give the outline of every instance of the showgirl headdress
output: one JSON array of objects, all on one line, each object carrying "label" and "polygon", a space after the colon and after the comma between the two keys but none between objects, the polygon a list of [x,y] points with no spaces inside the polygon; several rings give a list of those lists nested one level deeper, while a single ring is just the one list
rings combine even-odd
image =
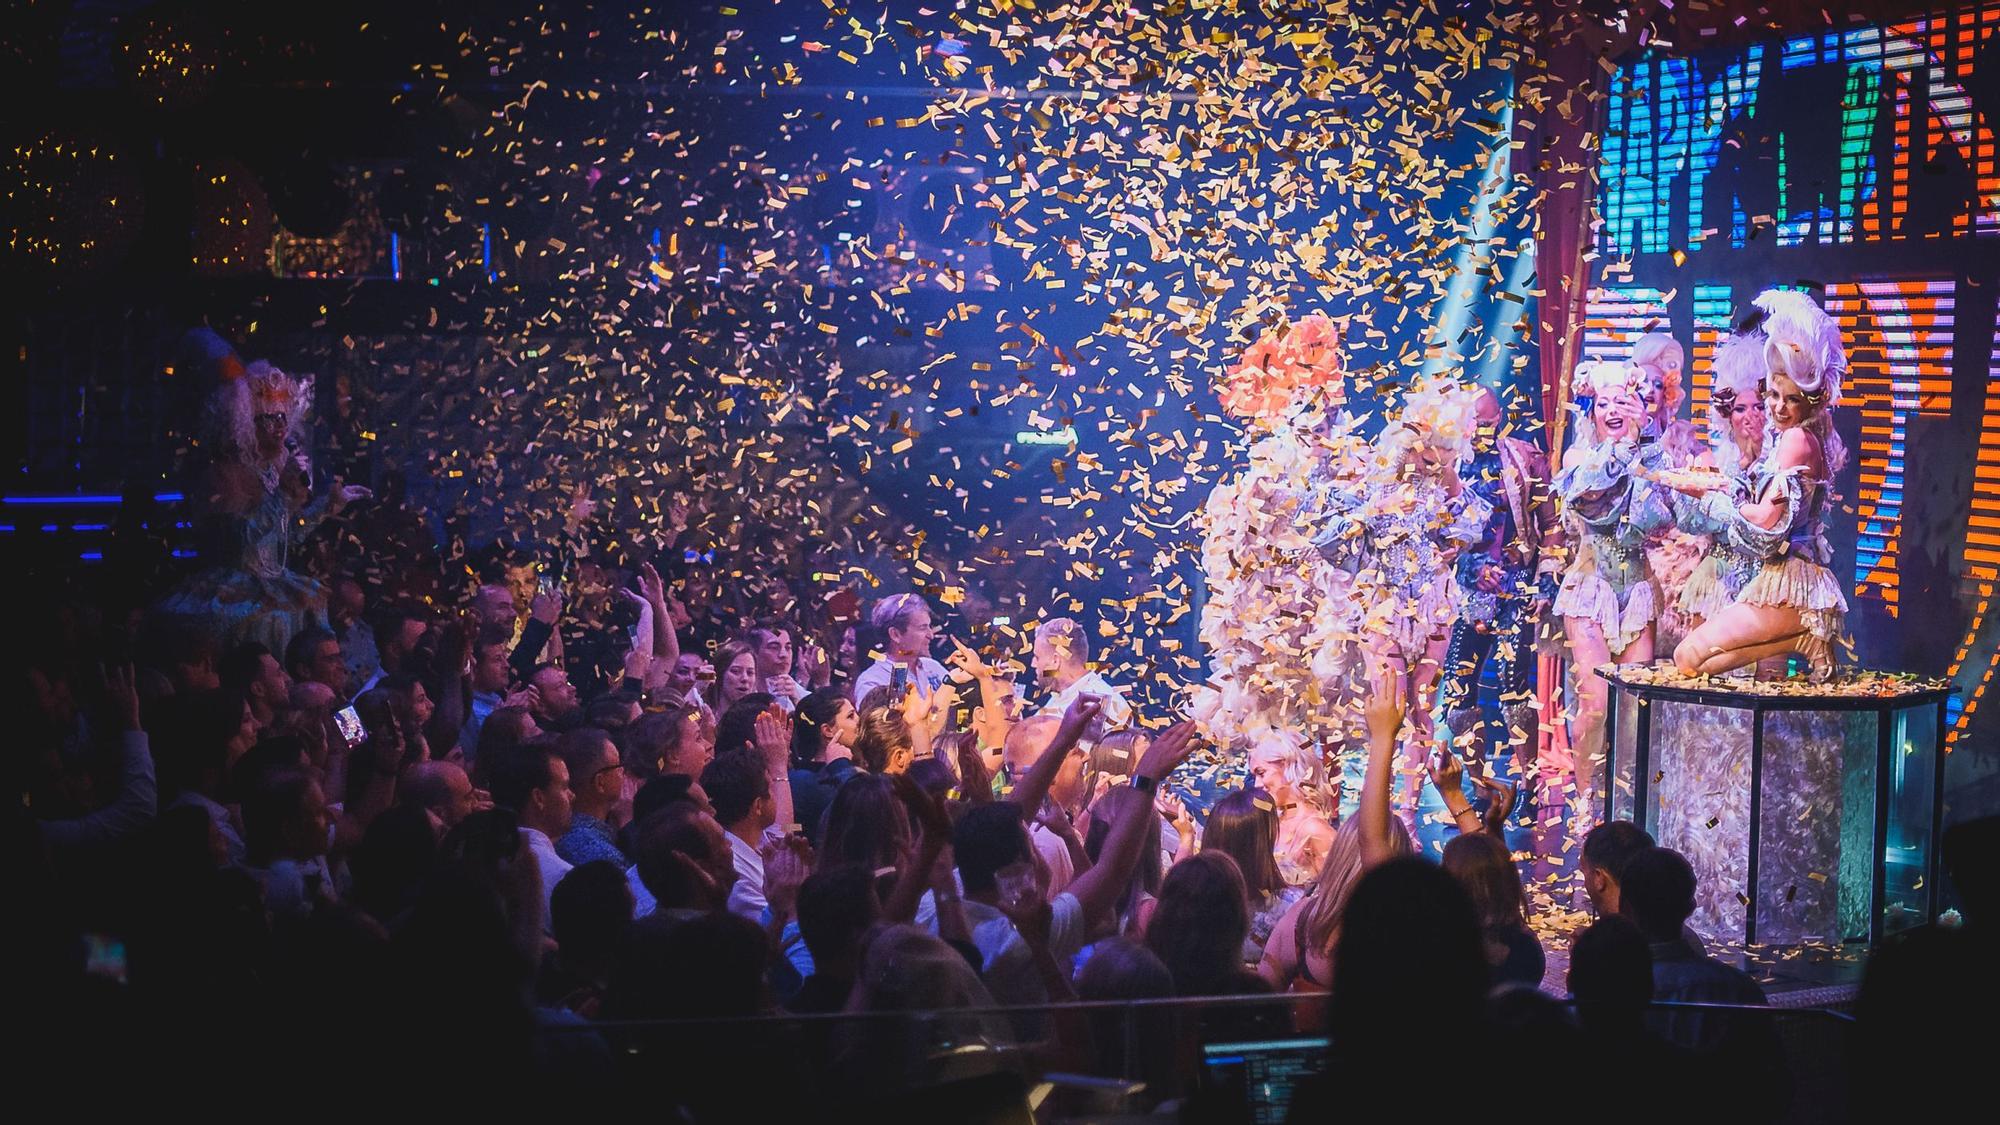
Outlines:
[{"label": "showgirl headdress", "polygon": [[1807,362],[1785,362],[1785,369],[1806,395],[1814,397],[1829,409],[1838,404],[1848,363],[1839,327],[1829,315],[1807,295],[1795,290],[1771,289],[1760,293],[1753,304],[1765,314],[1761,326],[1768,339],[1767,349],[1785,349]]},{"label": "showgirl headdress", "polygon": [[1625,391],[1639,397],[1645,385],[1646,375],[1637,365],[1618,361],[1586,361],[1578,366],[1571,379],[1572,395],[1581,409],[1587,412],[1600,396],[1617,391]]},{"label": "showgirl headdress", "polygon": [[1317,406],[1333,407],[1344,401],[1340,325],[1323,314],[1313,314],[1266,331],[1218,381],[1218,397],[1224,410],[1239,419],[1272,421],[1309,400],[1306,391],[1319,390]]},{"label": "showgirl headdress", "polygon": [[236,377],[225,376],[211,394],[205,414],[205,427],[211,439],[246,456],[257,447],[256,418],[266,415],[281,415],[286,419],[286,439],[294,439],[302,432],[312,399],[313,380],[310,376],[294,377],[263,359],[250,364]]},{"label": "showgirl headdress", "polygon": [[1421,447],[1429,447],[1445,453],[1452,462],[1462,461],[1470,455],[1477,430],[1476,407],[1477,387],[1462,383],[1449,376],[1437,375],[1417,381],[1403,395],[1394,424],[1385,433],[1383,443],[1399,453]]},{"label": "showgirl headdress", "polygon": [[1632,364],[1657,368],[1662,374],[1662,396],[1665,415],[1671,419],[1685,395],[1684,384],[1685,351],[1679,341],[1668,332],[1655,331],[1644,334],[1633,347]]},{"label": "showgirl headdress", "polygon": [[1760,396],[1766,373],[1763,357],[1766,338],[1760,331],[1747,334],[1732,334],[1719,345],[1712,361],[1711,409],[1726,413],[1729,408],[1739,403],[1753,405]]}]

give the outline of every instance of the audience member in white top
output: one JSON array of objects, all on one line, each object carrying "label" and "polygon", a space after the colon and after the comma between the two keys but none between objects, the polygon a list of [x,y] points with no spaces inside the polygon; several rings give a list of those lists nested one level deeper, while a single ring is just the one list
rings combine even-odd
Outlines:
[{"label": "audience member in white top", "polygon": [[782,833],[774,833],[776,807],[772,792],[774,782],[764,757],[754,750],[743,749],[721,753],[702,770],[700,782],[727,837],[737,878],[728,895],[727,907],[729,911],[761,925],[767,920],[762,851],[775,839],[782,842]]},{"label": "audience member in white top", "polygon": [[1057,618],[1042,623],[1035,631],[1033,659],[1038,682],[1053,693],[1037,714],[1060,717],[1079,695],[1095,695],[1102,699],[1101,720],[1083,734],[1084,745],[1094,744],[1104,731],[1123,728],[1131,722],[1132,709],[1121,691],[1088,667],[1089,647],[1085,631],[1073,619]]},{"label": "audience member in white top", "polygon": [[[1048,786],[1046,803],[1051,810],[1034,809],[1030,839],[1050,875],[1046,893],[1051,899],[1068,887],[1076,868],[1089,865],[1077,862],[1083,846],[1070,823],[1081,810],[1085,796],[1084,776],[1088,755],[1078,740],[1069,747]],[[1020,721],[1009,733],[1003,746],[1003,760],[1011,783],[1017,785],[1059,736],[1062,724],[1058,718],[1044,713]]]},{"label": "audience member in white top", "polygon": [[[1041,755],[1005,801],[973,806],[955,823],[952,844],[965,900],[965,917],[982,956],[982,973],[997,1003],[1027,1004],[1047,1001],[1049,978],[1041,969],[1013,919],[1041,903],[1034,884],[1034,855],[1022,817],[1022,807],[1038,807],[1056,775],[1063,769],[1081,731],[1096,715],[1096,701],[1085,699],[1067,713]],[[1107,930],[1140,853],[1153,812],[1142,802],[1139,815],[1122,817],[1112,826],[1097,865],[1077,876],[1067,890],[1049,898],[1047,951],[1058,965],[1067,965],[1091,934]],[[1150,744],[1135,773],[1135,784],[1150,793],[1192,750],[1193,726],[1183,722]]]},{"label": "audience member in white top", "polygon": [[901,594],[882,599],[871,611],[871,623],[884,632],[889,653],[858,675],[851,695],[858,706],[874,688],[894,686],[897,668],[905,669],[909,683],[915,686],[920,696],[927,697],[946,682],[948,673],[944,666],[929,656],[935,630],[928,604],[917,594]]},{"label": "audience member in white top", "polygon": [[568,831],[572,818],[572,799],[567,768],[562,758],[549,746],[516,745],[497,752],[495,761],[485,764],[495,806],[515,812],[522,835],[535,858],[541,877],[542,931],[548,931],[548,901],[558,880],[572,867],[556,853],[554,842]]}]

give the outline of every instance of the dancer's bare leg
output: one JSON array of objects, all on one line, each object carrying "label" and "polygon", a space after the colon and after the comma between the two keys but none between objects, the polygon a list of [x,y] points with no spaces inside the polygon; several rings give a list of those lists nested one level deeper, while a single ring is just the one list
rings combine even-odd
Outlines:
[{"label": "dancer's bare leg", "polygon": [[1377,636],[1368,643],[1368,652],[1372,666],[1380,668],[1389,679],[1389,687],[1405,700],[1406,712],[1400,769],[1406,782],[1396,802],[1414,831],[1414,814],[1420,794],[1419,784],[1424,765],[1424,752],[1413,734],[1420,717],[1417,709],[1410,702],[1415,696],[1414,684],[1416,672],[1405,657],[1399,644],[1390,636]]},{"label": "dancer's bare leg", "polygon": [[[1676,666],[1686,675],[1715,675],[1774,657],[1816,648],[1796,608],[1738,603],[1719,612],[1684,639],[1674,654]],[[1811,651],[1816,676],[1823,675],[1830,661]]]},{"label": "dancer's bare leg", "polygon": [[1408,710],[1413,719],[1407,724],[1409,739],[1406,745],[1406,781],[1412,810],[1418,807],[1426,778],[1428,758],[1437,739],[1433,711],[1442,679],[1443,665],[1449,644],[1449,633],[1446,629],[1430,636],[1416,668],[1412,669]]},{"label": "dancer's bare leg", "polygon": [[1608,684],[1594,673],[1594,669],[1610,660],[1611,655],[1598,622],[1588,618],[1565,616],[1564,627],[1571,658],[1571,669],[1576,703],[1571,722],[1571,748],[1574,791],[1572,812],[1587,818],[1593,814],[1590,797],[1593,792],[1595,763],[1602,757],[1605,714],[1608,700]]}]

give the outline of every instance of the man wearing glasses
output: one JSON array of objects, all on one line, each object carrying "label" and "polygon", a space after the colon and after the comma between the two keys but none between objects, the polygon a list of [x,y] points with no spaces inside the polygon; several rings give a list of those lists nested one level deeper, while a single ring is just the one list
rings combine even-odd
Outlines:
[{"label": "man wearing glasses", "polygon": [[629,869],[632,863],[615,844],[615,822],[622,820],[623,768],[620,754],[607,731],[594,727],[582,727],[562,735],[556,750],[567,766],[572,808],[570,826],[555,844],[557,855],[575,867],[599,859],[613,861],[621,869]]}]

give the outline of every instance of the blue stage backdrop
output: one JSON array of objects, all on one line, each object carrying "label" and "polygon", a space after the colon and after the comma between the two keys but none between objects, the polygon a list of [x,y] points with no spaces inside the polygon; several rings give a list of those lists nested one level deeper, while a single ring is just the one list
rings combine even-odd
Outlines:
[{"label": "blue stage backdrop", "polygon": [[1758,291],[1774,285],[1805,288],[1823,303],[1845,329],[1851,368],[1838,427],[1854,456],[1839,482],[1841,512],[1833,528],[1840,572],[1848,576],[1854,659],[1868,666],[1952,676],[1962,691],[1952,706],[1951,819],[2000,808],[1994,749],[2000,742],[2000,717],[1987,689],[2000,660],[2000,380],[2000,182],[1995,135],[2000,126],[2000,3],[1988,2],[1895,23],[1688,55],[1654,51],[1624,65],[1617,78],[1602,147],[1600,214],[1585,351],[1593,357],[1622,356],[1646,330],[1671,330],[1691,357],[1687,411],[1705,418],[1709,361],[1720,339]]}]

